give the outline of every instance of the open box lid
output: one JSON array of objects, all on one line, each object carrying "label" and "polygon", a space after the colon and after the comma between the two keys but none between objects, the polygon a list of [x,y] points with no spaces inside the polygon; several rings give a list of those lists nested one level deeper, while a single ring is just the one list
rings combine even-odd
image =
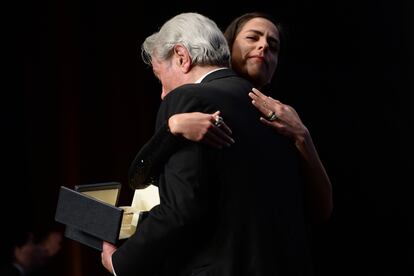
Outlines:
[{"label": "open box lid", "polygon": [[84,184],[80,185],[76,185],[74,188],[75,191],[82,193],[109,204],[117,207],[121,186],[121,182],[103,182],[105,183]]}]

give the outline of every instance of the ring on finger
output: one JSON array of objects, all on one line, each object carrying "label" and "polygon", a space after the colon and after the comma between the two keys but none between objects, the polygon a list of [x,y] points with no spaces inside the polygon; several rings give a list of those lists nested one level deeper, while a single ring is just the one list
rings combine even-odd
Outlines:
[{"label": "ring on finger", "polygon": [[222,117],[221,116],[217,116],[214,118],[215,120],[213,124],[217,127],[220,127],[223,123],[224,121]]},{"label": "ring on finger", "polygon": [[279,119],[279,118],[274,111],[272,111],[268,114],[267,119],[270,121],[274,121]]}]

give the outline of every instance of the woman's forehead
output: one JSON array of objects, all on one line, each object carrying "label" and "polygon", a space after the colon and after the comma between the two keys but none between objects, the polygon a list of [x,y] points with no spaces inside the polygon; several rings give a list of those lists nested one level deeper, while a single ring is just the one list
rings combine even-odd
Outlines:
[{"label": "woman's forehead", "polygon": [[241,28],[239,33],[243,32],[254,31],[258,31],[263,33],[267,33],[278,38],[279,36],[279,31],[273,22],[265,18],[260,17],[256,17],[247,21]]}]

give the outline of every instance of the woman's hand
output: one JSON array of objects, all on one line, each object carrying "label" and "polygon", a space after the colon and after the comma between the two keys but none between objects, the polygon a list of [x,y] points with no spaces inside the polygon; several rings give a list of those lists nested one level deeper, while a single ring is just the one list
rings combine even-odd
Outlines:
[{"label": "woman's hand", "polygon": [[253,88],[249,95],[252,99],[252,103],[265,117],[259,119],[265,124],[275,128],[278,132],[291,138],[294,142],[296,147],[304,160],[304,170],[306,177],[305,194],[305,198],[308,208],[308,215],[314,221],[320,221],[327,220],[331,215],[333,209],[332,188],[331,182],[321,161],[318,153],[313,143],[312,138],[308,130],[299,117],[296,111],[290,106],[263,94],[258,90]]},{"label": "woman's hand", "polygon": [[280,133],[289,137],[293,139],[297,147],[302,143],[306,135],[308,135],[308,131],[306,127],[302,122],[300,118],[295,109],[288,105],[284,104],[277,100],[265,95],[258,90],[253,88],[249,95],[252,100],[252,104],[265,116],[259,119],[265,124],[273,127]]},{"label": "woman's hand", "polygon": [[172,134],[176,135],[180,135],[191,141],[204,143],[215,148],[221,148],[224,146],[229,146],[235,142],[231,136],[232,132],[220,116],[220,111],[216,111],[215,113],[209,114],[197,112],[176,114],[169,118],[168,123],[169,128]]}]

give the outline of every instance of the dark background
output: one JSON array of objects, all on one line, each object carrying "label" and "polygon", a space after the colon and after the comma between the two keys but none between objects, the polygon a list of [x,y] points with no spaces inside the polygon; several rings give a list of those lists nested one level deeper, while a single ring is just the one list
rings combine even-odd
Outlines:
[{"label": "dark background", "polygon": [[[3,120],[5,193],[2,198],[10,200],[4,208],[2,244],[6,244],[17,230],[29,227],[41,235],[53,228],[62,228],[53,221],[59,187],[99,182],[116,181],[126,184],[127,168],[137,151],[152,135],[155,116],[160,100],[160,86],[153,76],[151,69],[141,61],[139,48],[144,39],[159,28],[167,19],[181,12],[196,11],[208,16],[223,30],[236,16],[255,10],[268,12],[281,20],[287,32],[272,96],[295,107],[310,131],[333,184],[335,212],[329,221],[312,228],[312,248],[317,275],[413,275],[412,206],[408,191],[414,182],[412,161],[413,125],[413,9],[408,1],[263,1],[177,1],[166,3],[135,1],[88,1],[61,0],[18,3],[13,9],[16,13],[6,26],[16,44],[17,55],[8,71],[19,78],[3,94]],[[44,275],[107,275],[100,263],[100,253],[65,239],[63,250],[44,270]],[[129,205],[133,192],[125,185],[121,192],[120,205]]]}]

